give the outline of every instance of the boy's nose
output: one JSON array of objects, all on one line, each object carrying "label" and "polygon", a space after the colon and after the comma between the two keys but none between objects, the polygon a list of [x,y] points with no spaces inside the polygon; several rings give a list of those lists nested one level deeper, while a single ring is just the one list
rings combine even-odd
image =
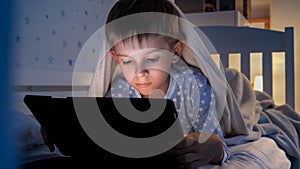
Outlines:
[{"label": "boy's nose", "polygon": [[139,70],[136,74],[137,77],[143,77],[147,75],[148,75],[149,71],[146,69],[141,69],[143,70]]},{"label": "boy's nose", "polygon": [[138,63],[136,66],[136,75],[139,76],[143,76],[147,74],[149,72],[144,63]]}]

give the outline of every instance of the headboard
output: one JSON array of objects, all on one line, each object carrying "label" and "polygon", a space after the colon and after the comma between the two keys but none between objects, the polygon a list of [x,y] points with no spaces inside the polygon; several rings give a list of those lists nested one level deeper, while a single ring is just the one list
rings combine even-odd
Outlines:
[{"label": "headboard", "polygon": [[281,83],[279,82],[274,82],[272,74],[273,70],[272,63],[272,55],[275,52],[284,52],[285,54],[284,58],[285,70],[285,102],[294,108],[295,108],[295,96],[294,73],[294,42],[293,27],[287,27],[283,32],[256,28],[247,27],[225,26],[202,26],[204,27],[199,27],[207,36],[209,38],[216,49],[220,57],[223,67],[229,67],[229,53],[239,53],[241,57],[240,70],[243,73],[250,79],[250,59],[251,53],[262,53],[262,64],[263,86],[263,91],[267,92],[271,97],[273,94],[273,83]]}]

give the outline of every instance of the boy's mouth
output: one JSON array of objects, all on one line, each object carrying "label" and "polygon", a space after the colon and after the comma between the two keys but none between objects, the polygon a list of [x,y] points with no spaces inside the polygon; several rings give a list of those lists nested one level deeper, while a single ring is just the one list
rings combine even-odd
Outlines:
[{"label": "boy's mouth", "polygon": [[151,82],[147,82],[143,83],[136,83],[136,86],[140,88],[145,88],[149,86],[150,86]]}]

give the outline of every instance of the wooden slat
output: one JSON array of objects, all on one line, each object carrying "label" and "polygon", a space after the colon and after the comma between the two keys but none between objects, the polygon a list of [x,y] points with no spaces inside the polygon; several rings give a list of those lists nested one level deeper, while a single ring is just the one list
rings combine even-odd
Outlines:
[{"label": "wooden slat", "polygon": [[263,90],[269,94],[271,96],[273,96],[272,84],[273,80],[272,75],[273,77],[272,72],[272,52],[263,52],[263,60],[262,58],[263,62],[262,61],[263,67],[262,66],[263,75]]},{"label": "wooden slat", "polygon": [[287,28],[285,28],[285,34],[284,38],[286,51],[285,49],[285,66],[286,72],[285,70],[286,76],[286,103],[287,103],[293,107],[295,107],[295,94],[294,96],[295,90],[295,79],[294,58],[294,47],[293,43],[294,41],[293,28],[291,27]]},{"label": "wooden slat", "polygon": [[242,71],[249,80],[250,80],[250,52],[242,52],[241,55],[241,73]]},{"label": "wooden slat", "polygon": [[223,52],[224,53],[220,53],[220,60],[222,64],[222,65],[224,68],[229,67],[229,53]]}]

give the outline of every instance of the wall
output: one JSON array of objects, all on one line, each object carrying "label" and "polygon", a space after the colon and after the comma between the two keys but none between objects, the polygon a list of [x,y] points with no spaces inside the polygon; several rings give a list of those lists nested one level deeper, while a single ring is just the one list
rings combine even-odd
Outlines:
[{"label": "wall", "polygon": [[[73,71],[77,56],[87,40],[94,32],[103,26],[107,12],[115,1],[109,0],[35,0],[28,0],[26,1],[16,1],[14,7],[13,23],[14,27],[12,31],[12,55],[13,59],[12,64],[12,68],[30,68],[40,70],[38,69]],[[98,57],[94,49],[91,57]],[[90,70],[85,71],[92,71],[92,65]]]},{"label": "wall", "polygon": [[295,107],[297,112],[300,112],[300,88],[298,87],[300,84],[300,52],[300,21],[299,23],[300,11],[299,9],[300,5],[300,1],[298,0],[273,0],[271,1],[270,14],[270,27],[272,30],[276,30],[283,31],[284,27],[293,26],[294,28],[294,35],[295,63],[295,77],[296,95],[295,93],[296,98],[295,99],[296,107]]},{"label": "wall", "polygon": [[205,13],[189,13],[185,14],[186,18],[193,24],[197,26],[213,26],[217,25],[228,26],[248,26],[250,25],[248,21],[246,19],[239,11],[235,10],[231,10],[229,11],[207,12]]}]

